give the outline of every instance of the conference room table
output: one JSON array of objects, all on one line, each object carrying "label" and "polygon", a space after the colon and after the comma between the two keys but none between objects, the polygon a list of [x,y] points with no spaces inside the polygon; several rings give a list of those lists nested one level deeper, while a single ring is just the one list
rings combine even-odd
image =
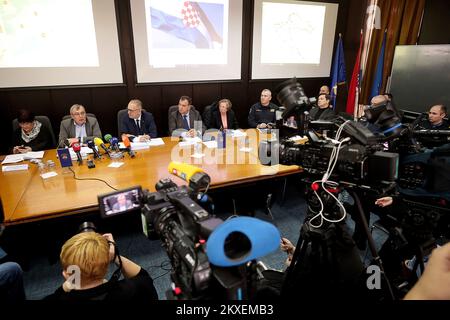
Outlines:
[{"label": "conference room table", "polygon": [[[82,164],[72,161],[72,171],[68,168],[62,168],[57,157],[56,149],[46,150],[42,162],[53,160],[56,165],[54,170],[58,175],[46,179],[42,178],[37,164],[29,163],[28,170],[0,172],[0,192],[3,208],[5,225],[10,225],[94,211],[98,210],[98,195],[114,192],[104,181],[116,189],[123,189],[138,186],[155,192],[155,185],[161,178],[171,178],[177,185],[187,185],[185,181],[169,173],[168,166],[171,161],[178,161],[201,167],[211,178],[210,189],[214,189],[291,175],[301,172],[301,167],[294,165],[290,166],[278,165],[267,166],[260,163],[258,156],[258,143],[267,138],[255,130],[247,130],[247,139],[228,137],[226,149],[209,148],[203,143],[188,145],[181,145],[178,138],[170,137],[161,138],[165,144],[135,151],[136,155],[133,159],[126,151],[122,159],[114,160],[104,155],[99,159],[94,160],[95,168],[88,168],[85,158]],[[121,166],[112,168],[112,164]]]}]

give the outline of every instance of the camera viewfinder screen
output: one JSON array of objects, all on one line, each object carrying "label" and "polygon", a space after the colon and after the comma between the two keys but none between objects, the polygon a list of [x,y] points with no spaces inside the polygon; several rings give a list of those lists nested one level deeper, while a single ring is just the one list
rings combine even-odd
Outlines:
[{"label": "camera viewfinder screen", "polygon": [[141,188],[137,187],[132,189],[124,190],[115,193],[104,195],[99,197],[100,212],[103,217],[107,217],[112,216],[126,212],[136,209],[140,207],[140,200]]}]

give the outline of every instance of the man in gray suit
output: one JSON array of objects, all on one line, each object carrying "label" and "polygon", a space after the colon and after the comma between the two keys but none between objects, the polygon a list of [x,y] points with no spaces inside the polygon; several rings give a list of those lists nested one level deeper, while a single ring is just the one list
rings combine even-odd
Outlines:
[{"label": "man in gray suit", "polygon": [[63,147],[67,144],[69,146],[76,142],[83,144],[87,143],[88,140],[92,140],[96,137],[102,138],[102,134],[98,123],[96,118],[87,116],[84,106],[78,104],[74,104],[70,109],[71,118],[62,121],[60,127],[59,140],[58,147]]},{"label": "man in gray suit", "polygon": [[178,110],[174,110],[168,115],[169,134],[173,136],[192,137],[203,134],[206,129],[203,123],[199,112],[191,108],[192,99],[187,96],[181,96],[178,106]]}]

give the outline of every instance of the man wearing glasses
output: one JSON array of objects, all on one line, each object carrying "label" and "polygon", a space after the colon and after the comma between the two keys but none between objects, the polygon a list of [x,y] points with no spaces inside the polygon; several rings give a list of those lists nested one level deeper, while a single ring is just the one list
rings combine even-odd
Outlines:
[{"label": "man wearing glasses", "polygon": [[71,118],[63,120],[60,125],[59,142],[58,147],[70,146],[74,143],[86,144],[88,140],[92,140],[96,137],[103,137],[97,120],[95,117],[87,116],[84,106],[78,104],[74,104],[70,109]]},{"label": "man wearing glasses", "polygon": [[157,130],[153,115],[149,112],[143,111],[142,106],[142,102],[137,99],[132,99],[128,104],[127,108],[128,116],[123,116],[120,120],[119,129],[120,135],[126,134],[130,139],[132,141],[137,142],[137,141],[141,142],[148,141],[152,138],[157,138]]}]

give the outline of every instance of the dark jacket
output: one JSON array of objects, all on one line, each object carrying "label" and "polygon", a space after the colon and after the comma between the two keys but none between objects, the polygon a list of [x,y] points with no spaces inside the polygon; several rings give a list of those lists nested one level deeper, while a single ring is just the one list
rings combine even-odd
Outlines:
[{"label": "dark jacket", "polygon": [[62,287],[58,288],[54,293],[44,298],[46,300],[60,301],[75,302],[99,300],[114,301],[128,301],[132,302],[157,300],[158,296],[151,277],[149,275],[143,268],[135,277],[124,279],[117,281],[110,281],[93,288],[82,290],[73,290],[69,292],[65,292]]},{"label": "dark jacket", "polygon": [[[223,129],[223,125],[220,112],[216,107],[212,112],[211,127],[212,128],[219,129]],[[238,129],[239,127],[235,114],[233,110],[228,110],[227,113],[227,128],[225,129]]]},{"label": "dark jacket", "polygon": [[22,145],[26,146],[31,147],[32,151],[38,151],[50,149],[56,147],[52,145],[52,139],[51,134],[48,128],[44,126],[41,126],[39,134],[35,138],[29,142],[25,142],[22,138],[22,130],[20,127],[16,129],[13,135],[13,142],[12,140],[13,147]]},{"label": "dark jacket", "polygon": [[309,114],[310,118],[310,120],[314,121],[319,120],[330,120],[334,118],[335,117],[335,113],[333,109],[329,108],[325,109],[318,117],[318,115],[320,108],[316,107],[312,108]]},{"label": "dark jacket", "polygon": [[149,112],[145,111],[142,111],[140,122],[140,129],[137,127],[135,119],[128,117],[127,115],[122,117],[119,130],[121,136],[123,133],[137,136],[146,134],[153,138],[157,138],[157,130],[153,115]]},{"label": "dark jacket", "polygon": [[[183,129],[183,119],[179,111],[176,109],[170,113],[168,118],[169,134],[172,135],[175,130],[179,129]],[[191,108],[189,112],[189,127],[194,130],[195,121],[202,121],[202,119],[198,111]],[[202,134],[206,130],[206,126],[202,123]]]},{"label": "dark jacket", "polygon": [[271,102],[268,106],[262,106],[259,101],[251,107],[248,117],[248,124],[250,128],[256,128],[258,124],[265,123],[276,123],[276,111],[279,107]]}]

